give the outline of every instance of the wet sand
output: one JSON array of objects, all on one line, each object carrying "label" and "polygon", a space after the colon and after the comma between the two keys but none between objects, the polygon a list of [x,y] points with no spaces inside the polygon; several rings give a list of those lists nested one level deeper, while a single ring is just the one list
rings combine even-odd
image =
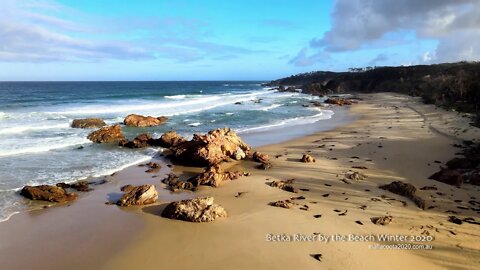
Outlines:
[{"label": "wet sand", "polygon": [[[455,113],[422,104],[410,97],[391,94],[362,95],[364,101],[351,107],[351,113],[360,117],[352,123],[312,135],[258,148],[271,156],[273,168],[266,171],[255,169],[256,163],[248,161],[227,163],[226,169],[249,171],[251,175],[231,182],[219,188],[201,187],[197,192],[169,193],[159,181],[170,171],[165,166],[155,179],[141,167],[131,167],[108,179],[112,182],[99,187],[68,206],[56,207],[13,216],[9,221],[0,223],[0,259],[3,269],[86,269],[219,269],[353,269],[378,268],[401,269],[412,266],[427,269],[474,269],[480,262],[480,233],[476,224],[458,225],[448,222],[449,210],[458,212],[455,216],[479,218],[480,214],[470,209],[462,209],[473,196],[480,201],[480,188],[467,185],[457,188],[427,178],[459,150],[451,145],[465,139],[480,138],[479,129],[468,127],[468,120]],[[169,201],[201,196],[211,196],[227,210],[230,217],[203,224],[197,224],[161,218],[160,213]],[[380,234],[399,235],[432,236],[435,240],[425,243],[433,246],[433,250],[373,250],[368,248],[379,241],[343,241],[295,241],[294,236],[335,235],[347,236],[351,234],[366,236]],[[113,200],[119,194],[112,191],[112,184],[117,191],[122,184],[132,183],[133,178],[135,184],[154,183],[159,191],[159,204],[125,209],[103,203],[109,198]],[[432,209],[420,210],[413,202],[377,187],[398,180],[411,183],[418,188],[435,185],[439,190],[419,190],[418,193]],[[305,190],[297,194],[286,192],[266,185],[270,180],[295,179],[294,186]],[[267,203],[304,195],[304,200],[294,200],[299,204],[290,209],[272,207]],[[393,215],[393,222],[386,226],[375,225],[369,220],[372,216]],[[350,170],[361,172],[367,178],[359,181],[343,181],[345,173]],[[266,239],[269,234],[292,236],[291,241],[271,242]],[[300,163],[301,155],[310,152],[316,159],[316,163]],[[202,169],[174,166],[177,173],[197,173]],[[353,169],[352,166],[364,166],[369,169]],[[321,261],[314,258],[313,254],[321,254]],[[308,211],[299,209],[304,205],[308,205]]]}]

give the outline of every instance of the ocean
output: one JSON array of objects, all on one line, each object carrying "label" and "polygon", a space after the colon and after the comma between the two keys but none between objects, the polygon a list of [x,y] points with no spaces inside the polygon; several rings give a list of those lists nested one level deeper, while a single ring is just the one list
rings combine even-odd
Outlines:
[{"label": "ocean", "polygon": [[157,149],[126,149],[110,144],[94,144],[85,138],[93,130],[85,129],[75,129],[70,127],[72,120],[78,118],[99,117],[104,119],[107,124],[122,123],[125,116],[132,113],[155,116],[166,116],[170,119],[166,124],[156,127],[144,128],[122,127],[126,137],[130,139],[143,132],[148,132],[158,138],[164,131],[173,130],[189,138],[195,133],[204,133],[214,128],[229,127],[241,135],[259,131],[263,132],[273,128],[303,125],[331,118],[333,114],[332,110],[301,106],[313,100],[321,100],[321,98],[299,93],[280,92],[261,86],[261,82],[230,81],[192,82],[184,82],[0,82],[0,220],[4,220],[15,213],[29,209],[29,203],[18,195],[18,191],[25,185],[51,184],[61,182],[70,182],[91,177],[107,175],[139,162],[150,159],[156,153]]}]

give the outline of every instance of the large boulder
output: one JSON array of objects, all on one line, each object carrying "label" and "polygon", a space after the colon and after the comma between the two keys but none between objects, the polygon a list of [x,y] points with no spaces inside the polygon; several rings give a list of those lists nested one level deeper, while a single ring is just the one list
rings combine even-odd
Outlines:
[{"label": "large boulder", "polygon": [[89,134],[87,138],[93,142],[96,143],[106,143],[118,141],[121,141],[125,139],[120,125],[116,123],[116,125],[104,127],[100,129]]},{"label": "large boulder", "polygon": [[84,119],[74,119],[72,122],[71,127],[74,128],[83,128],[81,129],[90,128],[100,128],[106,125],[106,123],[102,120],[104,119],[96,118],[88,118]]},{"label": "large boulder", "polygon": [[224,172],[218,165],[214,165],[209,167],[202,173],[191,178],[186,181],[192,183],[194,187],[198,187],[200,185],[207,185],[209,186],[218,187],[226,182],[233,180],[245,175],[245,174],[237,171],[233,172]]},{"label": "large boulder", "polygon": [[124,124],[127,126],[142,127],[146,127],[157,126],[165,123],[168,119],[168,118],[163,116],[159,117],[145,116],[134,114],[129,114],[124,120]]},{"label": "large boulder", "polygon": [[158,194],[156,190],[154,185],[146,185],[136,186],[128,185],[121,188],[121,190],[125,192],[121,199],[117,203],[117,205],[122,206],[140,205],[144,205],[151,204],[157,202]]},{"label": "large boulder", "polygon": [[227,213],[224,208],[214,203],[214,197],[205,197],[203,198],[196,198],[188,200],[184,200],[170,203],[164,210],[162,213],[163,217],[193,222],[209,222],[221,217],[227,217]]},{"label": "large boulder", "polygon": [[158,144],[159,145],[163,147],[169,148],[175,146],[188,140],[179,135],[174,131],[169,131],[165,133],[156,141],[159,141]]},{"label": "large boulder", "polygon": [[177,161],[192,166],[197,166],[202,167],[215,165],[221,162],[238,157],[238,148],[242,149],[246,154],[250,151],[250,147],[245,143],[242,140],[234,131],[228,128],[224,128],[220,129],[216,129],[209,132],[208,134],[202,135],[195,134],[192,139],[192,140],[180,143],[170,148],[172,152],[172,157]]},{"label": "large boulder", "polygon": [[394,181],[389,184],[385,185],[381,185],[379,188],[386,190],[398,195],[406,197],[413,201],[419,208],[424,209],[425,209],[425,200],[417,195],[416,194],[416,187],[411,184],[402,182],[400,181]]},{"label": "large boulder", "polygon": [[73,193],[68,193],[61,187],[50,185],[40,185],[38,186],[26,186],[21,190],[20,194],[26,198],[33,200],[39,200],[51,202],[66,202],[71,201],[77,198],[77,194],[72,192]]}]

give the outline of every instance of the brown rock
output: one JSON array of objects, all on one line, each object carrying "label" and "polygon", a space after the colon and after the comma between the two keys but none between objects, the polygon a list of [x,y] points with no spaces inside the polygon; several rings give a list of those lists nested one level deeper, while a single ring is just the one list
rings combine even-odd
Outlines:
[{"label": "brown rock", "polygon": [[267,184],[270,185],[268,186],[279,188],[285,191],[296,193],[300,192],[298,191],[300,190],[292,186],[293,180],[287,180],[285,181],[281,180],[279,181],[273,181]]},{"label": "brown rock", "polygon": [[349,171],[345,173],[345,178],[355,181],[358,181],[363,180],[367,177],[365,175],[355,171]]},{"label": "brown rock", "polygon": [[62,187],[47,185],[40,185],[38,186],[26,186],[21,190],[20,195],[32,200],[39,200],[53,202],[64,202],[71,201],[77,198],[77,194],[73,193],[67,193]]},{"label": "brown rock", "polygon": [[266,154],[258,152],[254,152],[253,155],[253,160],[257,162],[263,163],[267,163],[269,162],[269,158],[268,154]]},{"label": "brown rock", "polygon": [[151,204],[157,202],[158,194],[156,190],[154,185],[145,185],[137,186],[127,185],[123,186],[121,190],[125,192],[125,193],[117,203],[117,205],[122,206],[140,205],[144,205]]},{"label": "brown rock", "polygon": [[267,170],[271,168],[272,168],[272,164],[269,162],[265,162],[267,163],[261,163],[261,164],[257,166],[257,168],[263,170]]},{"label": "brown rock", "polygon": [[198,198],[169,203],[162,213],[163,217],[193,222],[209,222],[221,217],[227,217],[227,213],[224,208],[214,203],[214,197],[206,197],[202,198]]},{"label": "brown rock", "polygon": [[329,98],[323,102],[330,104],[341,106],[346,105],[351,105],[354,103],[350,100],[349,100],[341,98]]},{"label": "brown rock", "polygon": [[153,139],[152,139],[151,135],[147,133],[143,133],[134,138],[135,139],[131,141],[123,140],[119,142],[119,146],[131,148],[143,148],[148,147],[151,143]]},{"label": "brown rock", "polygon": [[206,185],[216,187],[218,187],[226,182],[237,179],[245,174],[237,171],[233,172],[223,172],[219,165],[214,165],[209,167],[202,173],[187,180],[187,182],[192,183],[193,187],[197,187],[200,185]]},{"label": "brown rock", "polygon": [[165,123],[168,119],[168,118],[163,116],[159,117],[145,116],[134,114],[129,114],[124,120],[124,124],[127,126],[142,127],[146,127],[157,126]]},{"label": "brown rock", "polygon": [[165,133],[160,137],[158,145],[163,146],[161,147],[169,148],[173,146],[175,146],[179,144],[187,141],[185,138],[179,135],[174,131],[169,131]]},{"label": "brown rock", "polygon": [[102,119],[98,118],[87,118],[85,119],[74,119],[72,122],[71,127],[74,128],[83,128],[81,129],[90,128],[100,128],[106,125],[106,124]]},{"label": "brown rock", "polygon": [[416,187],[411,184],[402,182],[400,181],[394,181],[389,184],[380,186],[379,188],[390,191],[391,192],[408,198],[414,202],[419,208],[424,209],[425,209],[425,200],[420,197],[416,195]]},{"label": "brown rock", "polygon": [[188,190],[192,191],[196,190],[196,188],[192,183],[188,182],[180,181],[178,176],[172,173],[170,173],[167,178],[163,179],[162,182],[166,184],[168,189],[174,192],[176,191],[183,190]]},{"label": "brown rock", "polygon": [[442,167],[440,171],[435,173],[428,178],[430,179],[437,180],[437,181],[452,185],[459,187],[463,184],[463,182],[462,173],[458,170],[443,168]]},{"label": "brown rock", "polygon": [[280,201],[270,202],[269,205],[276,207],[286,208],[288,209],[292,207],[293,207],[293,203],[289,200],[278,200]]},{"label": "brown rock", "polygon": [[211,130],[207,135],[201,135],[195,134],[192,140],[190,141],[180,143],[170,148],[174,160],[192,166],[209,166],[218,164],[223,161],[226,161],[232,158],[234,158],[238,148],[242,149],[245,153],[249,151],[250,147],[242,141],[240,137],[238,137],[234,131],[228,128]]},{"label": "brown rock", "polygon": [[383,216],[379,217],[373,217],[371,218],[371,222],[378,225],[388,225],[392,220],[392,216]]},{"label": "brown rock", "polygon": [[304,154],[301,159],[301,162],[306,163],[311,163],[316,161],[315,158],[308,154]]},{"label": "brown rock", "polygon": [[89,134],[87,138],[93,142],[96,143],[106,143],[124,140],[125,138],[122,132],[121,126],[117,123],[116,125],[104,127],[100,129]]},{"label": "brown rock", "polygon": [[93,189],[89,187],[90,182],[83,180],[70,184],[63,183],[57,183],[56,186],[64,189],[71,188],[81,192],[88,192],[93,190]]}]

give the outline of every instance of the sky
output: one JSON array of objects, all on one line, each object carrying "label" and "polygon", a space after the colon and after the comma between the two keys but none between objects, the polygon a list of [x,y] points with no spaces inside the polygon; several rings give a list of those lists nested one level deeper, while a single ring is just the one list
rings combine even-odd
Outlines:
[{"label": "sky", "polygon": [[240,1],[210,0],[197,1],[179,0],[96,1],[60,0],[0,0],[0,81],[24,81],[173,80],[271,80],[294,74],[318,70],[344,71],[351,67],[412,65],[462,61],[475,61],[480,59],[480,1],[474,0],[294,0],[244,0]]}]

